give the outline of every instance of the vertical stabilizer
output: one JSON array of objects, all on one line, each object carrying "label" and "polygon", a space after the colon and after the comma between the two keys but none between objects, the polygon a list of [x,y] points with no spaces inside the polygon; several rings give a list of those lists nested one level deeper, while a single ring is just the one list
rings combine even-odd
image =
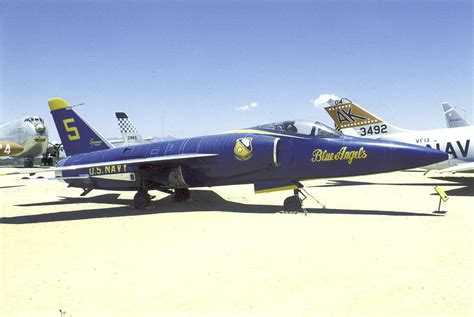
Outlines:
[{"label": "vertical stabilizer", "polygon": [[344,132],[350,130],[355,131],[359,136],[374,137],[379,137],[383,135],[394,133],[406,132],[409,130],[402,129],[395,126],[371,113],[360,106],[345,98],[338,100],[330,100],[327,102],[329,106],[324,108],[328,113],[334,122],[336,129]]},{"label": "vertical stabilizer", "polygon": [[470,126],[470,123],[459,113],[457,109],[446,102],[445,101],[442,105],[445,116],[447,127],[450,128],[469,126]]},{"label": "vertical stabilizer", "polygon": [[122,112],[115,112],[116,116],[120,130],[121,133],[124,141],[124,146],[129,145],[140,144],[144,142],[143,138],[136,128],[132,122],[128,117],[126,113]]},{"label": "vertical stabilizer", "polygon": [[113,146],[97,131],[92,127],[74,111],[64,99],[58,98],[51,98],[48,102],[55,124],[65,152],[68,156],[80,153],[85,153],[112,148]]}]

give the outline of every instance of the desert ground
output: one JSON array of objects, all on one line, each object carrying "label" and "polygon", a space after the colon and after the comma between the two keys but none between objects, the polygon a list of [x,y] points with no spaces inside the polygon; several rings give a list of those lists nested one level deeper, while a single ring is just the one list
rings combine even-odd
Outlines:
[{"label": "desert ground", "polygon": [[[440,175],[415,172],[397,172],[379,175],[303,182],[308,191],[326,205],[325,209],[309,197],[304,203],[309,213],[281,213],[284,198],[290,195],[289,191],[255,195],[251,185],[194,189],[191,202],[176,203],[166,194],[159,193],[151,206],[141,212],[131,207],[134,192],[94,191],[80,198],[81,189],[69,188],[62,182],[36,176],[25,179],[18,175],[0,177],[0,316],[328,316],[474,316],[473,244],[474,232],[474,193],[473,174]],[[437,213],[439,198],[433,189],[439,184],[448,192],[449,200],[441,205],[442,212]],[[1,172],[12,170],[2,167]]]}]

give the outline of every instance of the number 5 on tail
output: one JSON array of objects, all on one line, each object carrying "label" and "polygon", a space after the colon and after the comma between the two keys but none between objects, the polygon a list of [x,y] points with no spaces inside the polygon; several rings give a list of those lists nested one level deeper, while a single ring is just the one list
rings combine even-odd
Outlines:
[{"label": "number 5 on tail", "polygon": [[74,118],[67,118],[69,119],[64,119],[63,122],[65,129],[68,133],[68,139],[72,141],[74,140],[78,140],[80,139],[80,135],[78,130],[76,126],[70,126],[72,125],[70,124],[75,122]]}]

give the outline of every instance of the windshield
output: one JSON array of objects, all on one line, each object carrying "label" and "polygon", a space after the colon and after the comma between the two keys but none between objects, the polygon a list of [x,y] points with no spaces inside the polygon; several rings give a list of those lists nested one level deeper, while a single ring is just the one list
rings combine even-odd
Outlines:
[{"label": "windshield", "polygon": [[319,122],[313,122],[301,120],[297,120],[293,121],[286,121],[267,124],[259,126],[257,128],[274,131],[315,137],[320,138],[338,138],[343,137],[341,133]]},{"label": "windshield", "polygon": [[24,122],[29,122],[35,125],[39,123],[43,123],[43,120],[41,118],[37,117],[28,117],[24,119]]}]

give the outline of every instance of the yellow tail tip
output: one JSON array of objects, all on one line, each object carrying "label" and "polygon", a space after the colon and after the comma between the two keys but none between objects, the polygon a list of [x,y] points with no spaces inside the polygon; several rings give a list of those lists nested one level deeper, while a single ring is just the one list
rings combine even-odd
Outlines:
[{"label": "yellow tail tip", "polygon": [[61,98],[53,98],[48,100],[48,104],[51,111],[59,110],[60,109],[65,109],[69,107],[69,106],[68,102]]}]

